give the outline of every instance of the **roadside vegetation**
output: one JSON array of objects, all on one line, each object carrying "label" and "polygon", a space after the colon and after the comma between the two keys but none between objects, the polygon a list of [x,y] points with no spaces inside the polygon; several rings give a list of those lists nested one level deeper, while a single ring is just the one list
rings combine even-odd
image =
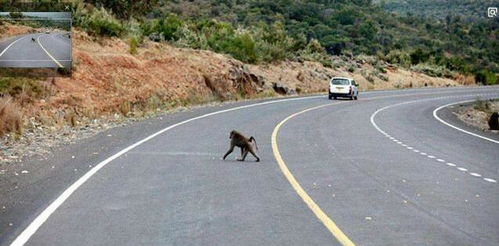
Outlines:
[{"label": "roadside vegetation", "polygon": [[[95,36],[119,37],[129,39],[131,54],[146,38],[160,42],[167,42],[182,47],[208,50],[228,54],[241,61],[254,64],[279,62],[284,60],[317,61],[326,66],[331,66],[331,56],[372,56],[381,61],[433,76],[454,78],[458,74],[475,77],[477,83],[488,85],[497,84],[498,64],[499,56],[497,35],[499,31],[497,18],[486,18],[482,3],[470,0],[461,0],[443,3],[439,1],[357,0],[336,0],[332,1],[314,0],[303,1],[281,0],[262,0],[240,1],[210,0],[176,1],[159,0],[137,1],[86,0],[74,2],[72,10],[74,19],[74,25]],[[44,8],[48,4],[40,2],[38,8]],[[444,16],[438,14],[445,7]]]},{"label": "roadside vegetation", "polygon": [[[366,90],[384,88],[408,88],[426,86],[453,86],[451,79],[467,85],[478,83],[488,85],[497,84],[498,64],[497,22],[484,18],[471,20],[460,15],[450,15],[444,18],[388,12],[385,4],[366,0],[309,0],[305,1],[283,0],[261,0],[239,1],[211,0],[174,1],[158,0],[139,1],[125,0],[74,1],[72,8],[74,31],[72,38],[76,45],[86,45],[85,49],[77,50],[74,71],[87,73],[78,80],[92,83],[94,89],[106,88],[106,94],[113,90],[115,98],[106,102],[102,109],[86,108],[87,97],[50,101],[53,91],[51,83],[40,83],[42,78],[0,77],[0,95],[13,98],[8,104],[23,110],[41,100],[50,102],[45,111],[57,104],[66,115],[78,114],[80,118],[92,119],[102,113],[119,113],[126,117],[135,116],[137,112],[197,104],[205,102],[276,95],[272,88],[286,87],[286,91],[301,93],[317,92],[323,85],[318,83],[333,75],[358,76]],[[22,17],[21,13],[11,11],[10,20],[0,19],[0,37],[4,29],[2,25],[17,24],[40,28],[14,20]],[[149,89],[130,86],[146,79],[151,83],[164,73],[174,74],[166,80],[158,81]],[[76,125],[73,116],[63,120],[37,115],[37,120],[45,122],[63,122],[69,125]],[[201,55],[206,50],[228,55],[243,63],[213,59],[217,54]],[[175,57],[167,57],[162,54],[175,51],[165,46],[185,48]],[[145,71],[140,65],[151,61],[150,56],[155,56],[151,68],[155,73]],[[101,67],[119,68],[121,72],[102,74]],[[50,9],[48,2],[40,1],[36,9]],[[0,0],[1,11],[9,11],[7,0]],[[109,63],[106,59],[106,52],[118,54]],[[431,81],[428,77],[416,79],[421,73],[435,77],[437,82]],[[131,96],[128,90],[143,89],[143,93]],[[12,124],[3,123],[4,132],[13,130]],[[170,79],[176,82],[185,78],[184,85],[168,84]],[[98,56],[92,52],[97,44],[102,51]],[[190,76],[174,76],[180,69]],[[202,64],[191,57],[210,60]],[[250,67],[258,67],[259,73],[252,73]],[[308,64],[318,62],[324,66],[315,67]],[[203,90],[199,84],[208,86],[210,90]]]},{"label": "roadside vegetation", "polygon": [[461,13],[450,12],[444,17],[394,14],[387,12],[384,8],[394,9],[394,2],[373,4],[370,0],[300,1],[279,0],[237,1],[206,0],[184,1],[159,1],[134,2],[126,0],[124,6],[114,4],[114,1],[88,1],[92,4],[79,3],[75,5],[73,12],[75,20],[74,24],[95,35],[126,37],[132,39],[131,45],[140,45],[145,37],[159,42],[165,41],[181,47],[210,50],[231,55],[238,60],[249,63],[266,63],[287,60],[305,60],[318,61],[327,66],[331,66],[331,55],[357,56],[362,55],[372,56],[381,61],[438,77],[454,77],[457,73],[474,76],[478,83],[489,85],[497,84],[497,79],[499,54],[497,50],[498,22],[494,19],[478,18],[463,18]]},{"label": "roadside vegetation", "polygon": [[447,13],[452,13],[454,16],[470,21],[484,20],[488,18],[487,13],[487,7],[497,6],[498,0],[482,0],[478,1],[474,0],[455,0],[451,1],[439,0],[374,0],[374,2],[380,4],[383,9],[393,12],[403,16],[419,16],[429,18],[444,20],[450,17]]}]

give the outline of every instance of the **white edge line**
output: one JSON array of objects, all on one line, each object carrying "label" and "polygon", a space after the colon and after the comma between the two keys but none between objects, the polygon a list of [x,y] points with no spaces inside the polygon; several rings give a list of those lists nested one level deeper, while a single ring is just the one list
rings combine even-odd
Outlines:
[{"label": "white edge line", "polygon": [[24,36],[16,40],[11,43],[0,53],[0,57],[13,45],[18,41],[27,37],[29,36]]},{"label": "white edge line", "polygon": [[[405,102],[386,106],[381,108],[377,110],[371,115],[370,119],[371,123],[375,128],[377,130],[384,135],[388,135],[389,134],[382,130],[381,129],[375,122],[374,119],[376,115],[380,112],[389,108],[406,104],[424,101],[429,101],[438,99],[439,98],[435,98],[431,99],[425,99]],[[474,101],[475,100],[467,100],[465,101],[456,102],[445,105],[444,105],[434,110],[433,113],[434,117],[441,121],[443,123],[455,128],[459,130],[461,130],[472,135],[477,135],[475,136],[480,137],[493,142],[499,143],[499,142],[496,141],[476,134],[470,133],[466,131],[451,125],[442,120],[436,116],[436,111],[444,107],[456,104]],[[447,162],[446,165],[456,167],[459,171],[466,172],[468,171],[468,169],[461,167],[457,167],[455,164]],[[484,180],[493,183],[497,182],[496,180],[487,178],[484,178]],[[431,157],[435,158],[435,157],[428,155],[424,152],[420,152],[421,155],[426,155],[431,158]],[[476,176],[477,177],[481,177],[483,176],[479,174],[477,174],[481,176]],[[443,163],[446,160],[442,160]],[[475,176],[475,175],[471,174],[469,175]]]},{"label": "white edge line", "polygon": [[[10,245],[13,246],[23,246],[31,237],[55,211],[59,207],[60,207],[68,197],[96,173],[106,165],[117,158],[138,146],[159,135],[169,130],[192,121],[227,112],[263,105],[290,101],[311,99],[316,98],[324,97],[324,95],[317,95],[319,96],[314,96],[277,100],[253,104],[236,107],[210,113],[195,117],[175,124],[161,130],[131,145],[103,161],[95,166],[70,186],[60,195],[46,208],[28,225],[29,226],[20,233]],[[371,123],[381,132],[385,134],[376,124],[373,119],[378,112],[391,106],[387,106],[376,111],[371,117]]]},{"label": "white edge line", "polygon": [[442,123],[448,126],[465,133],[482,139],[498,144],[499,144],[499,141],[476,134],[465,130],[451,124],[443,120],[439,117],[438,118],[437,112],[443,108],[457,104],[466,103],[476,101],[474,100],[464,100],[466,101],[461,101],[447,104],[439,107],[434,110],[433,113],[434,118],[435,118]]},{"label": "white edge line", "polygon": [[46,208],[29,224],[27,228],[22,231],[10,245],[13,246],[22,246],[30,239],[43,224],[56,210],[60,206],[64,203],[67,198],[96,173],[110,162],[138,146],[159,135],[167,131],[176,127],[187,123],[193,121],[215,115],[237,110],[269,104],[289,101],[302,100],[324,97],[322,94],[318,96],[304,97],[278,100],[246,105],[209,113],[199,116],[174,124],[155,133],[131,145],[108,158],[98,164],[70,186],[60,195]]},{"label": "white edge line", "polygon": [[56,64],[57,65],[61,68],[64,68],[64,66],[53,57],[42,45],[40,41],[40,37],[43,35],[40,35],[37,37],[37,41],[39,45],[45,52]]}]

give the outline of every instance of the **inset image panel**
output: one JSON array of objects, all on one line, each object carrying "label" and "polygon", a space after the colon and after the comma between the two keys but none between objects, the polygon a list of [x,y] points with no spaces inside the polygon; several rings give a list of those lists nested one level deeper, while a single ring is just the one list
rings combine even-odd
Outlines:
[{"label": "inset image panel", "polygon": [[[48,68],[53,71],[57,71],[63,74],[67,74],[71,73],[72,61],[71,22],[71,12],[0,12],[0,27],[4,26],[3,30],[0,34],[0,71],[3,68],[19,68],[25,71],[27,67],[39,72],[41,68]],[[9,71],[13,71],[16,69],[9,69],[2,72]]]}]

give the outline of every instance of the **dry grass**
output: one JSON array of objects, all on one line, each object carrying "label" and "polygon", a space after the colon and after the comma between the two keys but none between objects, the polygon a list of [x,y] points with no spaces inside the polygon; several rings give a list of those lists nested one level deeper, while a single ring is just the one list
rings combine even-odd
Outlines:
[{"label": "dry grass", "polygon": [[20,109],[12,99],[12,98],[7,96],[0,98],[0,137],[8,133],[14,133],[15,136],[19,136],[22,132],[22,114]]},{"label": "dry grass", "polygon": [[467,86],[474,85],[476,85],[476,82],[474,76],[468,75],[463,75],[459,74],[455,76],[455,80],[460,84]]},{"label": "dry grass", "polygon": [[489,130],[488,121],[490,117],[493,112],[499,112],[499,101],[495,100],[483,100],[479,98],[471,104],[462,105],[460,109],[455,113],[458,117],[460,119],[467,124],[472,126],[477,127],[483,130]]}]

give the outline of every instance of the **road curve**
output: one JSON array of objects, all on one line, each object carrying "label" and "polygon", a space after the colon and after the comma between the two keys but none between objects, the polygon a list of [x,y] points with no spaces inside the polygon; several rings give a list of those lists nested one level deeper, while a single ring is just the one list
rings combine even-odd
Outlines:
[{"label": "road curve", "polygon": [[[280,101],[270,101],[254,106],[249,103],[204,108],[172,115],[120,129],[115,129],[72,146],[66,146],[48,160],[26,162],[39,167],[44,176],[15,190],[0,194],[7,207],[0,218],[0,243],[9,246],[20,234],[27,240],[26,245],[331,245],[340,245],[336,235],[324,225],[322,220],[304,201],[277,163],[271,143],[271,136],[278,124],[291,115],[309,109],[290,118],[279,127],[276,136],[277,150],[286,166],[306,194],[338,227],[350,241],[357,245],[499,245],[499,184],[491,181],[499,179],[499,145],[461,132],[442,123],[433,117],[433,111],[441,105],[469,99],[499,97],[499,87],[424,89],[363,93],[357,101],[340,100],[333,102],[322,96]],[[64,190],[102,161],[159,130],[189,120],[167,130],[115,157],[81,185],[29,234],[21,234],[50,203],[54,202]],[[257,139],[262,161],[257,163],[249,156],[247,162],[237,162],[233,153],[226,162],[219,159],[228,146],[228,131],[237,129]],[[47,171],[45,165],[55,165],[60,171]],[[443,112],[441,118],[452,120]],[[236,110],[230,108],[243,106]]]},{"label": "road curve", "polygon": [[0,42],[0,67],[23,68],[71,68],[71,41],[66,34],[60,33],[52,33],[48,34],[44,33],[35,33],[31,34],[21,35],[9,38]]}]

